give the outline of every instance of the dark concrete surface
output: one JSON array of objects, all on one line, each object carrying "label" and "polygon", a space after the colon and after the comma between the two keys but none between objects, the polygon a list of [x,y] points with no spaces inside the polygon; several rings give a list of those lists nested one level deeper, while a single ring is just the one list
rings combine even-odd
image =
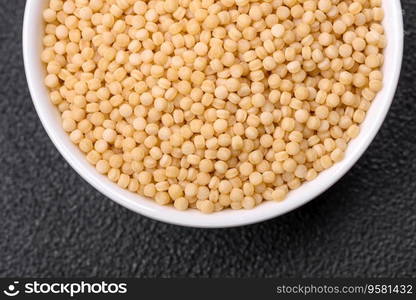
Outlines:
[{"label": "dark concrete surface", "polygon": [[404,63],[399,87],[389,115],[377,137],[369,149],[352,170],[330,190],[304,207],[282,217],[252,226],[221,230],[206,230],[183,228],[154,221],[131,212],[117,205],[92,188],[73,171],[56,150],[44,131],[32,105],[24,74],[21,47],[21,32],[25,0],[0,0],[0,276],[42,276],[47,277],[80,276],[149,277],[315,277],[416,276],[416,70],[416,1],[403,0],[406,35]]}]

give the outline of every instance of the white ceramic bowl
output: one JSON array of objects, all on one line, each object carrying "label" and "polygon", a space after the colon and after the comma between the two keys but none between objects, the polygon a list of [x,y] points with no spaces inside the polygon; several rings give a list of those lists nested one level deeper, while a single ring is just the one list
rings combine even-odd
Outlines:
[{"label": "white ceramic bowl", "polygon": [[344,160],[323,172],[314,180],[289,193],[288,197],[282,203],[266,202],[252,210],[227,210],[209,215],[205,215],[195,210],[178,211],[171,207],[160,206],[153,201],[122,189],[105,177],[99,174],[86,160],[85,156],[71,142],[68,136],[63,130],[57,110],[48,99],[48,92],[43,82],[45,71],[40,59],[42,45],[41,40],[43,27],[42,12],[50,0],[27,0],[24,22],[23,35],[23,50],[26,74],[34,105],[46,131],[57,148],[70,165],[87,181],[98,190],[116,202],[140,214],[165,222],[186,226],[213,228],[245,225],[269,219],[286,213],[308,202],[330,187],[346,173],[360,157],[367,148],[377,133],[390,107],[395,91],[401,67],[403,44],[403,30],[401,4],[399,0],[383,0],[385,15],[384,23],[388,44],[385,50],[384,79],[384,87],[373,102],[362,127],[360,135],[350,143]]}]

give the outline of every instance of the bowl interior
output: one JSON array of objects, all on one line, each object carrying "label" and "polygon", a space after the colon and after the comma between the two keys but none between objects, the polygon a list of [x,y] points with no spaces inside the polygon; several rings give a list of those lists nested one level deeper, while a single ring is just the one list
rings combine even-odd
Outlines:
[{"label": "bowl interior", "polygon": [[385,15],[384,25],[388,42],[385,52],[385,62],[383,67],[384,77],[384,87],[373,102],[361,127],[361,134],[349,144],[344,160],[323,172],[314,180],[304,184],[296,190],[290,192],[285,200],[281,202],[266,202],[251,210],[226,210],[210,215],[205,215],[195,210],[178,211],[171,207],[163,207],[150,200],[120,188],[106,177],[101,175],[87,162],[85,157],[71,141],[62,128],[59,114],[54,106],[50,103],[47,90],[43,83],[45,71],[39,58],[42,49],[41,38],[43,29],[42,12],[50,0],[27,0],[23,33],[23,46],[26,74],[30,90],[35,107],[45,129],[59,151],[74,169],[88,182],[108,197],[120,204],[143,215],[162,221],[185,226],[202,227],[227,227],[245,225],[265,220],[288,212],[306,203],[327,189],[345,174],[361,156],[376,135],[387,113],[394,95],[400,71],[403,46],[403,30],[400,0],[383,0]]}]

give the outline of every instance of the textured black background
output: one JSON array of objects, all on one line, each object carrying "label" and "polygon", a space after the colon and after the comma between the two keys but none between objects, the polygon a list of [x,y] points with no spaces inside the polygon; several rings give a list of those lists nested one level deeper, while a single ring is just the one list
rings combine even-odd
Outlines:
[{"label": "textured black background", "polygon": [[44,131],[32,105],[24,74],[21,46],[21,32],[25,0],[0,0],[0,276],[108,276],[167,277],[268,277],[311,276],[315,277],[416,276],[416,109],[415,100],[416,34],[416,1],[403,0],[406,35],[404,64],[397,94],[387,119],[377,137],[367,152],[349,173],[330,190],[306,206],[282,217],[260,224],[239,228],[216,230],[191,229],[160,223],[141,216],[122,208],[93,189],[76,174],[58,153]]}]

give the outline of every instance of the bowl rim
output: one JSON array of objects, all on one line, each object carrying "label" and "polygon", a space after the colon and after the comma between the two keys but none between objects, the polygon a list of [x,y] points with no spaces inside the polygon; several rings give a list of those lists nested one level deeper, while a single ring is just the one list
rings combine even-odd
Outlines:
[{"label": "bowl rim", "polygon": [[[387,56],[391,70],[383,80],[384,86],[373,102],[382,100],[381,105],[373,110],[378,109],[371,122],[364,121],[366,132],[361,132],[359,136],[349,144],[346,156],[343,161],[323,172],[314,180],[304,184],[296,190],[291,192],[285,200],[279,203],[266,202],[251,210],[226,210],[209,215],[205,215],[195,210],[178,211],[171,207],[161,206],[143,197],[124,190],[101,175],[91,166],[86,162],[84,154],[78,153],[75,146],[70,142],[67,134],[61,129],[54,127],[50,110],[53,106],[45,95],[46,88],[43,83],[42,70],[40,59],[35,59],[41,50],[32,50],[41,45],[40,41],[33,32],[41,26],[41,17],[39,13],[47,0],[27,0],[25,10],[23,28],[23,56],[26,76],[33,104],[47,134],[63,157],[80,176],[97,190],[115,202],[137,213],[156,220],[176,225],[201,228],[222,228],[242,226],[260,222],[285,214],[307,203],[328,189],[349,171],[366,150],[377,134],[385,118],[393,100],[400,74],[403,54],[403,21],[400,0],[383,0],[383,5],[387,4],[390,8],[386,14],[385,28],[389,41],[387,47],[392,55]],[[353,142],[355,149],[350,149]],[[291,193],[297,194],[292,198]],[[370,107],[371,112],[374,103]]]}]

